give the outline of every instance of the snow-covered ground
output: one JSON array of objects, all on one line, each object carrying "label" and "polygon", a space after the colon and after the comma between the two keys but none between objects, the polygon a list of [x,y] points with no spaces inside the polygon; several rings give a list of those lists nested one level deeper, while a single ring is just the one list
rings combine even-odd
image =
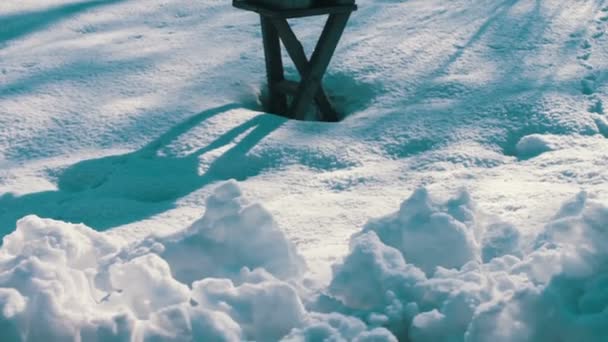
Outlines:
[{"label": "snow-covered ground", "polygon": [[[608,333],[608,116],[608,1],[598,0],[375,0],[360,0],[324,80],[328,93],[345,117],[341,123],[295,122],[261,112],[265,75],[258,16],[232,8],[230,1],[136,0],[24,0],[0,2],[0,235],[0,340],[55,341],[249,340],[470,341],[607,341]],[[322,18],[293,20],[294,29],[310,53],[322,25]],[[288,63],[287,73],[295,78],[296,68]]]}]

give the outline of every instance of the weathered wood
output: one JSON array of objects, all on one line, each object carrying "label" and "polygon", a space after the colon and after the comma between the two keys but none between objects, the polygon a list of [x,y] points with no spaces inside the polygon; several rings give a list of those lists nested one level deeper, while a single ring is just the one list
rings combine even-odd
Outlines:
[{"label": "weathered wood", "polygon": [[300,120],[305,119],[305,114],[320,86],[324,74],[329,64],[350,16],[350,12],[343,14],[330,14],[328,19],[313,53],[310,60],[310,70],[306,75],[302,75],[303,77],[299,87],[298,94],[291,105],[288,112],[290,117]]},{"label": "weathered wood", "polygon": [[299,82],[297,82],[289,80],[284,80],[279,82],[275,85],[275,86],[277,90],[287,95],[295,96],[296,95],[299,88]]},{"label": "weathered wood", "polygon": [[357,10],[357,6],[353,4],[336,5],[316,7],[304,9],[294,9],[278,10],[250,3],[245,0],[233,0],[233,6],[242,9],[252,11],[269,18],[294,18],[320,15],[348,13]]},{"label": "weathered wood", "polygon": [[[311,70],[311,66],[307,58],[303,47],[290,27],[286,19],[273,18],[272,21],[275,26],[282,41],[287,51],[294,63],[303,81],[308,76]],[[334,122],[339,120],[338,113],[333,108],[323,89],[322,85],[320,85],[314,96],[317,105],[322,116],[320,119],[323,121],[330,121]]]},{"label": "weathered wood", "polygon": [[[233,6],[238,8],[255,12],[260,15],[262,27],[269,93],[269,111],[299,120],[305,119],[306,113],[313,101],[318,106],[320,113],[320,119],[326,121],[339,121],[339,116],[333,108],[322,86],[322,80],[351,13],[358,9],[353,0],[341,0],[331,5],[320,5],[312,8],[284,9],[270,8],[271,1],[263,5],[251,3],[247,0],[233,0]],[[330,14],[310,60],[306,56],[303,47],[285,19],[318,15]],[[282,40],[301,77],[301,82],[296,82],[285,80],[281,54],[281,42]],[[294,99],[288,108],[287,102],[287,95],[291,95]]]},{"label": "weathered wood", "polygon": [[273,113],[280,114],[284,114],[287,110],[287,100],[286,95],[276,89],[276,84],[284,80],[284,72],[281,53],[281,47],[279,37],[276,29],[269,18],[260,15],[264,49],[267,74],[267,79],[269,91],[268,104],[268,110]]},{"label": "weathered wood", "polygon": [[249,3],[273,9],[280,10],[303,9],[307,9],[312,8],[315,3],[315,0],[247,0]]}]

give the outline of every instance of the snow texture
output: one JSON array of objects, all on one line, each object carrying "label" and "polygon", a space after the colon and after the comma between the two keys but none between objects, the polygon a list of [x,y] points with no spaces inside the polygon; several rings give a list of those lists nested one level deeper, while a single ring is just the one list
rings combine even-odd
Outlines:
[{"label": "snow texture", "polygon": [[[608,256],[606,252],[608,212],[608,3],[601,0],[460,0],[356,1],[360,8],[353,13],[324,79],[324,88],[343,119],[340,123],[296,122],[264,112],[266,78],[259,15],[233,8],[230,1],[148,0],[0,0],[0,238],[0,341],[273,341],[283,339],[294,341],[608,341]],[[289,20],[309,56],[325,23],[320,17]],[[285,62],[286,78],[298,79],[296,67]]]},{"label": "snow texture", "polygon": [[[475,221],[484,221],[466,192],[442,204],[432,200],[425,189],[415,191],[396,214],[372,221],[352,239],[350,252],[343,262],[335,265],[333,279],[327,290],[326,304],[317,312],[306,308],[294,281],[303,270],[300,257],[272,222],[272,217],[258,205],[246,205],[235,182],[227,182],[218,187],[208,201],[205,216],[183,232],[167,237],[147,240],[138,245],[121,247],[121,243],[83,225],[74,225],[30,216],[19,221],[17,230],[5,238],[0,253],[0,306],[3,340],[72,339],[78,336],[88,341],[209,340],[310,341],[331,340],[382,341],[410,340],[415,341],[488,341],[531,341],[582,338],[586,341],[601,341],[608,337],[608,329],[605,324],[608,298],[605,293],[608,233],[604,225],[608,218],[608,207],[590,200],[585,192],[565,203],[523,256],[516,256],[509,252],[518,241],[514,228],[506,223],[480,227],[480,238],[466,232]],[[440,241],[471,241],[467,244],[453,244],[455,261],[447,262],[443,254],[426,245],[425,231]],[[217,254],[209,252],[237,247],[254,252],[267,245],[270,249],[253,260],[248,253]],[[171,249],[188,251],[204,241],[205,245],[184,266]],[[240,220],[240,215],[249,217],[251,209],[265,220]],[[483,262],[478,256],[484,243],[490,251]],[[417,242],[418,249],[407,248]]]},{"label": "snow texture", "polygon": [[[303,267],[301,258],[278,229],[267,212],[258,205],[247,205],[235,183],[229,182],[218,187],[208,201],[205,216],[181,234],[161,239],[154,239],[123,248],[120,240],[112,239],[83,225],[74,225],[30,216],[20,220],[16,231],[5,237],[1,251],[1,286],[3,341],[18,337],[31,341],[47,338],[54,340],[70,340],[77,335],[88,341],[173,339],[188,340],[239,340],[243,338],[270,341],[285,335],[303,318],[304,309],[293,287],[273,276],[270,271],[284,277],[297,275]],[[176,251],[199,251],[179,259]],[[190,285],[179,280],[192,278],[197,279]]]},{"label": "snow texture", "polygon": [[[403,241],[421,239],[419,234],[408,234],[412,228],[408,225],[396,226],[395,217],[418,217],[424,228],[430,205],[426,191],[419,190],[403,204],[399,213],[371,223],[381,232],[392,231],[391,238],[379,238],[374,230],[355,235],[351,244],[351,251],[343,263],[335,268],[330,293],[341,302],[343,312],[355,312],[371,324],[379,320],[401,340],[422,341],[537,341],[566,340],[604,341],[608,336],[607,320],[608,297],[605,292],[606,273],[608,254],[604,248],[608,238],[608,232],[605,228],[608,217],[608,207],[590,200],[585,192],[566,203],[538,236],[528,252],[519,258],[508,251],[519,241],[511,225],[500,225],[497,239],[496,227],[487,227],[492,237],[482,239],[479,243],[489,243],[493,253],[486,254],[485,263],[471,257],[468,262],[455,262],[450,265],[441,265],[442,258],[433,247],[425,249],[427,260],[435,260],[436,270],[425,275],[420,268],[429,265],[409,261],[410,250],[392,246],[403,246]],[[429,233],[433,232],[438,242],[451,238],[455,231],[461,231],[461,227],[453,222],[463,223],[452,216],[453,223],[444,219],[444,231],[436,232],[426,224]],[[449,215],[454,203],[462,203],[463,195],[443,204],[443,209],[434,213]],[[455,255],[476,255],[475,243],[466,253],[455,251]],[[424,248],[424,237],[419,247]]]},{"label": "snow texture", "polygon": [[293,282],[288,282],[304,272],[303,260],[275,224],[270,214],[260,205],[247,203],[235,182],[226,182],[218,187],[208,200],[205,215],[185,231],[166,237],[149,239],[123,248],[120,240],[110,238],[83,225],[76,225],[30,216],[19,221],[16,231],[5,237],[0,252],[0,323],[3,341],[21,340],[34,341],[45,338],[58,341],[80,338],[87,341],[156,341],[160,340],[233,341],[247,340],[276,341],[289,334],[289,340],[315,340],[317,336],[368,341],[383,337],[393,338],[386,329],[368,330],[364,323],[354,318],[338,315],[310,315],[305,309]]}]

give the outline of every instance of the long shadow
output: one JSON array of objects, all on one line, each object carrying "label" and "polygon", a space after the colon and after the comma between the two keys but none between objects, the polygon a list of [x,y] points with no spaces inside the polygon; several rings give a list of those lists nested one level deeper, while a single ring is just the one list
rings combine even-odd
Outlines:
[{"label": "long shadow", "polygon": [[30,93],[50,83],[65,81],[83,80],[91,75],[100,76],[98,75],[123,74],[125,70],[132,71],[146,68],[146,63],[151,61],[158,56],[156,54],[151,56],[144,56],[128,59],[120,60],[116,60],[111,63],[103,61],[76,61],[67,63],[59,67],[50,68],[17,80],[4,86],[0,86],[0,98],[7,98],[16,94]]},{"label": "long shadow", "polygon": [[92,8],[117,3],[125,0],[90,0],[80,2],[62,5],[43,10],[4,16],[0,16],[0,45],[5,42],[16,39],[41,30],[62,20]]},{"label": "long shadow", "polygon": [[456,62],[472,47],[482,39],[495,24],[505,16],[520,0],[505,0],[497,5],[493,14],[485,20],[461,47],[447,58],[447,60],[436,68],[428,75],[426,80],[410,97],[408,105],[411,105],[419,103],[425,99],[427,94],[434,85],[435,80],[439,77],[447,73],[450,67]]},{"label": "long shadow", "polygon": [[[18,196],[7,194],[0,196],[0,237],[14,230],[16,220],[30,214],[71,222],[82,222],[96,229],[101,230],[138,221],[174,208],[178,199],[212,182],[234,178],[240,181],[256,175],[271,164],[248,157],[247,153],[265,137],[284,123],[285,119],[265,114],[261,114],[233,128],[208,145],[186,156],[162,155],[160,150],[203,121],[240,106],[231,104],[202,112],[179,124],[155,140],[135,152],[78,162],[64,170],[58,177],[57,190],[34,193]],[[206,170],[201,172],[200,156],[210,151],[230,145],[234,145],[206,166]]]},{"label": "long shadow", "polygon": [[[572,80],[558,80],[553,74],[529,74],[526,62],[537,53],[543,45],[542,39],[552,22],[553,17],[543,13],[542,0],[534,0],[528,10],[524,13],[511,14],[511,10],[522,1],[516,0],[504,0],[497,3],[490,16],[483,21],[461,47],[430,71],[413,91],[405,96],[400,104],[401,112],[405,115],[416,113],[412,120],[416,124],[427,126],[435,124],[437,120],[452,120],[450,131],[440,132],[432,139],[436,144],[423,144],[421,149],[413,148],[417,151],[424,151],[435,145],[448,143],[453,134],[462,132],[467,133],[480,128],[481,124],[496,124],[488,120],[480,120],[479,116],[470,113],[480,113],[479,108],[485,108],[506,117],[495,118],[503,121],[502,132],[497,134],[495,127],[487,127],[491,135],[482,132],[474,138],[494,145],[508,154],[522,135],[539,132],[558,134],[577,132],[577,127],[561,125],[535,107],[542,99],[542,93],[548,89],[562,89],[571,84]],[[456,80],[442,80],[441,77],[450,74],[450,68],[463,58],[470,50],[481,44],[487,50],[485,59],[502,62],[496,66],[498,76],[482,86],[463,83]],[[426,116],[418,115],[423,111],[416,106],[435,99],[450,99],[449,109],[434,110]],[[409,156],[411,138],[407,139],[407,134],[403,134],[403,138],[398,141],[399,146],[386,152],[398,157]],[[404,120],[403,115],[384,115],[374,118],[377,125],[387,125]],[[564,58],[572,55],[556,56]]]}]

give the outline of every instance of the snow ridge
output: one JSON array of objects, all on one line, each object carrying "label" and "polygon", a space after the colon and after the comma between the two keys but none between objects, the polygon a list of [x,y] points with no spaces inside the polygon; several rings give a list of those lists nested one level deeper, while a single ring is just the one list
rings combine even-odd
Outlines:
[{"label": "snow ridge", "polygon": [[165,237],[152,237],[136,244],[123,246],[121,241],[87,227],[29,216],[19,221],[17,230],[6,237],[0,251],[0,322],[3,340],[35,340],[44,337],[59,341],[80,338],[89,341],[215,340],[306,341],[330,339],[364,341],[454,341],[529,341],[583,338],[587,341],[603,341],[608,335],[605,323],[608,300],[604,293],[608,232],[604,227],[608,219],[608,207],[591,200],[585,192],[565,203],[528,250],[512,247],[520,242],[511,225],[481,213],[465,190],[445,203],[434,200],[426,189],[417,189],[395,214],[371,221],[352,238],[349,255],[334,267],[332,283],[316,301],[305,300],[301,280],[305,270],[304,262],[269,214],[260,204],[248,204],[234,180],[219,185],[208,200],[205,215],[188,229]]}]

